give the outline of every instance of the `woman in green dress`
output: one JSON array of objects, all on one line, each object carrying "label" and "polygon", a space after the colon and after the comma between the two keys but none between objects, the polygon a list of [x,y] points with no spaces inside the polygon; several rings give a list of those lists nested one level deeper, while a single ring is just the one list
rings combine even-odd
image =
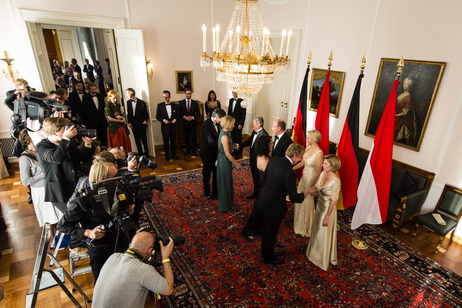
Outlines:
[{"label": "woman in green dress", "polygon": [[226,212],[230,210],[233,204],[234,192],[232,174],[232,164],[234,164],[237,170],[241,168],[241,164],[237,162],[231,154],[231,150],[233,145],[231,137],[231,132],[234,127],[235,119],[230,116],[225,116],[220,123],[222,127],[219,137],[218,148],[217,171],[218,202],[219,212]]},{"label": "woman in green dress", "polygon": [[131,143],[128,134],[128,129],[125,123],[125,114],[122,106],[117,102],[118,98],[117,92],[113,90],[110,90],[107,96],[107,101],[105,109],[104,109],[106,117],[108,121],[108,131],[107,144],[109,148],[119,147],[123,147],[127,153],[132,151]]}]

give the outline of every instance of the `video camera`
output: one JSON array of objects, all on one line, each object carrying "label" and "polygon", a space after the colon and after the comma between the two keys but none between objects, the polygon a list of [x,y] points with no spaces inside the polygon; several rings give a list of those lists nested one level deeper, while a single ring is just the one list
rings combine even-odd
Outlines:
[{"label": "video camera", "polygon": [[68,106],[61,103],[55,100],[51,99],[45,99],[32,96],[28,95],[25,95],[19,99],[15,100],[13,104],[13,115],[12,122],[13,126],[12,130],[15,136],[19,135],[19,133],[22,129],[26,127],[26,119],[28,118],[31,120],[38,120],[41,125],[44,120],[52,115],[56,111],[64,111],[64,116],[70,120],[72,119],[72,113]]}]

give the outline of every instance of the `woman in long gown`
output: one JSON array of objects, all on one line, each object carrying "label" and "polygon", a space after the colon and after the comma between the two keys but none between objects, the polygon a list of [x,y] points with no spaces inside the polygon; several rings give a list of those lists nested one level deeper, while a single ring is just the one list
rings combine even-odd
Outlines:
[{"label": "woman in long gown", "polygon": [[109,148],[120,147],[124,147],[125,152],[131,152],[132,150],[131,144],[130,140],[128,136],[128,129],[125,123],[125,114],[121,105],[117,102],[118,98],[117,91],[112,90],[108,93],[106,106],[104,110],[108,123],[107,144]]},{"label": "woman in long gown", "polygon": [[241,164],[237,162],[231,154],[231,150],[233,145],[231,137],[231,132],[234,127],[235,119],[230,116],[225,116],[220,123],[222,129],[220,132],[218,146],[217,173],[218,203],[220,213],[221,212],[226,212],[230,210],[233,204],[234,192],[232,174],[232,165],[234,164],[237,170],[241,168]]},{"label": "woman in long gown", "polygon": [[314,264],[323,270],[327,271],[329,264],[337,265],[337,214],[336,205],[341,187],[340,180],[335,173],[340,168],[341,164],[340,159],[334,155],[325,156],[322,166],[323,170],[315,186],[308,190],[309,194],[318,193],[317,207],[313,223],[312,235],[308,245],[306,254],[308,259]]},{"label": "woman in long gown", "polygon": [[253,209],[243,229],[243,233],[248,239],[253,240],[255,235],[261,235],[261,231],[263,224],[263,217],[256,205],[264,183],[264,173],[269,162],[270,158],[270,152],[273,146],[272,138],[266,135],[262,135],[257,139],[255,147],[257,158],[258,182],[259,183],[258,187],[257,194]]},{"label": "woman in long gown", "polygon": [[[323,153],[318,144],[321,139],[321,133],[315,129],[308,132],[308,136],[306,140],[306,149],[302,161],[292,169],[296,170],[304,166],[303,174],[297,189],[299,193],[305,191],[314,186],[318,179],[322,169],[323,157]],[[312,195],[308,195],[302,203],[296,203],[294,207],[294,232],[303,236],[310,237],[312,232],[312,226],[315,213],[314,198]]]},{"label": "woman in long gown", "polygon": [[216,109],[219,108],[221,108],[221,103],[217,98],[216,94],[214,90],[210,90],[206,101],[204,105],[205,111],[204,115],[206,120],[211,117],[212,112]]}]

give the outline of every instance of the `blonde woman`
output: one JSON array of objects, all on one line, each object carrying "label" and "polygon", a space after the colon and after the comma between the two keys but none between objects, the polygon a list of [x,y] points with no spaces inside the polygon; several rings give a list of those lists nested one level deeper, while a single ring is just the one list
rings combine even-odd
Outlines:
[{"label": "blonde woman", "polygon": [[119,147],[123,147],[126,152],[131,152],[132,150],[131,143],[128,136],[128,129],[125,123],[125,114],[123,108],[118,101],[118,95],[116,91],[110,90],[107,96],[107,101],[105,109],[104,109],[106,117],[108,121],[107,146],[110,148]]},{"label": "blonde woman", "polygon": [[326,272],[330,264],[337,265],[337,213],[336,206],[341,186],[340,179],[335,174],[341,165],[340,159],[334,155],[325,156],[322,166],[323,171],[315,185],[307,191],[310,194],[318,193],[316,212],[313,223],[312,234],[310,241],[308,245],[306,254],[308,259],[314,264]]},{"label": "blonde woman", "polygon": [[241,168],[241,164],[235,160],[231,153],[233,143],[231,137],[231,131],[234,129],[235,119],[230,116],[225,116],[220,123],[222,129],[219,135],[218,149],[217,170],[218,203],[220,212],[226,212],[230,210],[233,204],[234,192],[232,174],[232,165],[234,164],[237,170]]},{"label": "blonde woman", "polygon": [[[304,166],[302,177],[298,186],[298,192],[304,191],[314,186],[317,181],[322,169],[323,157],[323,153],[318,144],[321,139],[321,133],[316,130],[310,130],[306,140],[306,149],[302,160],[292,169],[296,170]],[[307,237],[311,236],[312,225],[315,213],[314,198],[311,194],[301,203],[296,203],[294,207],[294,233]]]}]

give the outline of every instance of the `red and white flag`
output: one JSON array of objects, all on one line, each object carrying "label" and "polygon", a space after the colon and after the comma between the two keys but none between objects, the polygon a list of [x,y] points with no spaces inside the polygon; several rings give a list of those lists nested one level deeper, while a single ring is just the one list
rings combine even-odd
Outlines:
[{"label": "red and white flag", "polygon": [[394,134],[394,128],[396,108],[396,90],[400,82],[395,80],[392,88],[375,136],[374,142],[371,149],[358,187],[358,200],[352,220],[350,228],[355,229],[366,223],[371,224],[381,224],[385,222],[387,218],[388,206],[391,182],[392,162]]}]

